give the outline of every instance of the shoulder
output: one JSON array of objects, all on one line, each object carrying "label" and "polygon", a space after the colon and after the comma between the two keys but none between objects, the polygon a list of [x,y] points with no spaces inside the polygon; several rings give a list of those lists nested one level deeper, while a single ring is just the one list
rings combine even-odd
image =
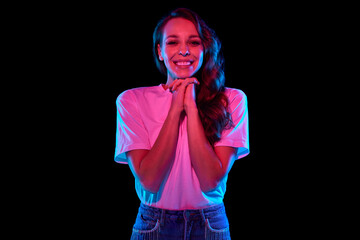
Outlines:
[{"label": "shoulder", "polygon": [[230,103],[236,100],[237,102],[245,100],[245,101],[247,100],[247,96],[246,95],[242,90],[234,88],[225,87],[225,93],[228,98],[230,102]]},{"label": "shoulder", "polygon": [[136,88],[128,89],[124,91],[119,94],[116,100],[117,103],[121,101],[128,101],[126,100],[136,101],[137,98],[141,96],[143,96],[148,92],[156,91],[158,87],[159,86],[151,86],[149,87],[140,87]]}]

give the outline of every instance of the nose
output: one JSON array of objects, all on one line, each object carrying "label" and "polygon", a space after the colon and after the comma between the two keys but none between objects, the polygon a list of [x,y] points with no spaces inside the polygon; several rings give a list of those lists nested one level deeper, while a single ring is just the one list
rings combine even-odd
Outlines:
[{"label": "nose", "polygon": [[179,49],[179,55],[186,56],[190,54],[188,47],[184,44],[182,44]]}]

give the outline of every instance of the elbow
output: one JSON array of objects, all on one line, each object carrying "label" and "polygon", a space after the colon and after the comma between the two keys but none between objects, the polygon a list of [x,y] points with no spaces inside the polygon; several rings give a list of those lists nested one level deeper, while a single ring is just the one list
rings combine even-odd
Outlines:
[{"label": "elbow", "polygon": [[158,192],[159,192],[161,185],[162,182],[157,178],[150,175],[146,172],[145,173],[140,171],[139,170],[135,176],[143,189],[148,192],[155,194]]},{"label": "elbow", "polygon": [[140,179],[140,183],[144,189],[148,192],[152,193],[153,194],[157,194],[155,193],[159,192],[160,186],[160,184],[158,184],[154,181],[152,181],[146,180],[148,181],[143,180],[141,181]]},{"label": "elbow", "polygon": [[211,177],[213,178],[208,177],[206,180],[200,181],[200,187],[203,193],[205,193],[205,194],[212,191],[216,190],[221,184],[223,180],[223,178],[227,176],[225,172],[221,172],[221,174]]},{"label": "elbow", "polygon": [[200,187],[203,193],[207,193],[213,191],[217,188],[218,188],[218,187],[220,183],[219,181],[211,180],[213,181],[208,181],[205,183],[204,184],[200,184]]},{"label": "elbow", "polygon": [[216,172],[216,173],[204,175],[202,179],[199,178],[200,186],[202,192],[206,194],[207,193],[216,190],[222,182],[225,176],[226,177],[228,172],[223,169],[220,169],[222,170]]}]

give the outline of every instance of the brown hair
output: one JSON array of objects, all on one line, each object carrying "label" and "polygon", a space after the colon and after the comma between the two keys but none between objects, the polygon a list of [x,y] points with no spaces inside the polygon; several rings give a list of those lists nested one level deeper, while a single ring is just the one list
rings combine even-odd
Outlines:
[{"label": "brown hair", "polygon": [[197,88],[197,105],[201,121],[204,128],[207,139],[211,145],[220,140],[221,134],[224,128],[230,127],[233,125],[230,114],[228,110],[229,101],[225,93],[224,60],[221,49],[221,43],[213,30],[207,26],[203,20],[194,12],[185,8],[177,8],[158,22],[153,34],[153,51],[155,63],[160,72],[166,75],[167,71],[165,64],[159,60],[157,49],[157,45],[161,43],[163,36],[163,28],[170,19],[177,18],[183,18],[191,21],[195,26],[203,43],[204,49],[204,61],[202,66],[194,76],[202,83]]}]

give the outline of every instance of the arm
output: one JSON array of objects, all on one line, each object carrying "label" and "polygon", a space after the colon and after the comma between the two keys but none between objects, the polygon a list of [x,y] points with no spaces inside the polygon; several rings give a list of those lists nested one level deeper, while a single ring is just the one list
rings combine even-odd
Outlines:
[{"label": "arm", "polygon": [[196,108],[191,111],[188,111],[187,115],[188,119],[187,125],[189,146],[190,155],[192,164],[195,171],[199,180],[201,188],[203,192],[207,192],[212,190],[216,188],[224,176],[226,176],[230,170],[233,164],[236,159],[236,148],[230,147],[221,146],[213,148],[209,143],[207,139]]},{"label": "arm", "polygon": [[195,99],[195,93],[194,84],[187,86],[184,103],[184,108],[187,115],[187,126],[189,147],[191,162],[199,180],[202,191],[207,192],[216,188],[224,176],[227,175],[236,159],[236,148],[230,147],[217,147],[213,148],[208,141],[197,110]]},{"label": "arm", "polygon": [[190,79],[186,81],[176,81],[176,88],[170,88],[173,90],[172,101],[169,112],[160,132],[151,150],[146,150],[142,149],[138,150],[133,150],[126,153],[130,167],[135,177],[137,177],[144,188],[149,191],[154,193],[158,192],[161,185],[164,179],[170,170],[174,160],[179,130],[180,116],[184,109],[184,98],[185,90],[187,85],[195,82],[195,80]]},{"label": "arm", "polygon": [[150,151],[142,149],[129,151],[125,154],[129,160],[129,165],[135,177],[139,178],[140,182],[146,190],[154,193],[158,192],[162,182],[172,165],[174,158],[177,143],[180,113],[175,111],[169,111],[169,113],[160,132],[158,137]]}]

